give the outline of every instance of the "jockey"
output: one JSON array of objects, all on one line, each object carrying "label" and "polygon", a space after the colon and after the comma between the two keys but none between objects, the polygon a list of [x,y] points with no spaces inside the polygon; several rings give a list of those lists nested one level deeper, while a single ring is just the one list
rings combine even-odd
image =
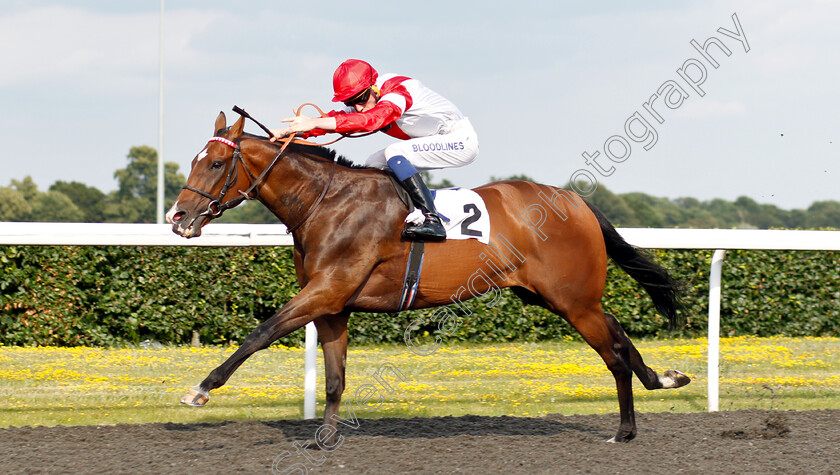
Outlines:
[{"label": "jockey", "polygon": [[365,165],[382,169],[389,168],[409,194],[413,202],[423,213],[425,220],[420,226],[405,225],[404,236],[413,240],[440,241],[446,238],[445,230],[436,211],[431,192],[423,181],[418,169],[423,170],[465,166],[476,158],[479,149],[477,135],[467,118],[449,101],[412,78],[391,74],[378,75],[377,71],[365,61],[350,58],[338,67],[333,76],[334,102],[343,102],[346,108],[328,113],[326,117],[312,118],[301,116],[282,120],[291,123],[288,127],[271,131],[277,139],[296,133],[303,133],[303,138],[331,133],[350,133],[380,131],[404,141],[394,143],[370,156]]}]

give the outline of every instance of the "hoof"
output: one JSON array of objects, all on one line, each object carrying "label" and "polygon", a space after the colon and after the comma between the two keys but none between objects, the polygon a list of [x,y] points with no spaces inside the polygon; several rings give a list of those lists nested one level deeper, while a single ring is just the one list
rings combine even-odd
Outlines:
[{"label": "hoof", "polygon": [[634,439],[636,435],[635,431],[630,433],[621,433],[611,438],[606,441],[608,443],[627,443]]},{"label": "hoof", "polygon": [[663,388],[678,388],[686,385],[690,383],[691,379],[685,374],[677,370],[668,370],[664,372],[663,384]]},{"label": "hoof", "polygon": [[180,401],[183,404],[195,407],[201,407],[205,406],[209,399],[209,394],[201,389],[199,386],[197,386],[191,389],[190,389],[188,393],[183,396]]}]

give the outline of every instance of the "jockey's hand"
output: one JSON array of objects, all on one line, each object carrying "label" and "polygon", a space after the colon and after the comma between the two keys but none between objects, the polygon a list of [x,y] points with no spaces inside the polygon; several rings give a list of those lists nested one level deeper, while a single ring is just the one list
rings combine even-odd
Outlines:
[{"label": "jockey's hand", "polygon": [[271,142],[284,138],[292,134],[289,127],[277,129],[270,129],[272,137],[270,139]]},{"label": "jockey's hand", "polygon": [[288,127],[282,129],[270,130],[275,135],[276,139],[271,139],[271,141],[275,141],[277,139],[286,137],[294,133],[298,133],[311,131],[313,129],[318,127],[318,120],[301,115],[295,117],[283,119],[282,122],[291,123]]},{"label": "jockey's hand", "polygon": [[296,133],[307,132],[312,130],[318,127],[318,119],[313,119],[303,115],[300,115],[295,117],[283,119],[282,122],[290,123],[289,127],[290,133]]}]

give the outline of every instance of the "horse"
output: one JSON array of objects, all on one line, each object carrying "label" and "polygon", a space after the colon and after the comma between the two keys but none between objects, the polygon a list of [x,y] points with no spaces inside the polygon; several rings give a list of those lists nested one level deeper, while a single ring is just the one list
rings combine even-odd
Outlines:
[{"label": "horse", "polygon": [[[213,137],[192,161],[188,180],[166,216],[175,234],[188,238],[199,236],[204,225],[246,199],[257,199],[284,223],[293,236],[293,256],[300,292],[245,338],[238,350],[181,398],[182,404],[205,406],[211,391],[224,385],[235,371],[249,356],[310,322],[314,322],[325,361],[326,397],[324,424],[335,434],[340,402],[344,391],[348,320],[352,311],[386,313],[398,310],[411,243],[400,237],[409,208],[399,197],[391,178],[382,170],[352,166],[328,148],[277,141],[244,132],[245,114],[228,128],[223,111],[216,119]],[[492,183],[473,189],[486,202],[492,235],[487,245],[474,239],[426,243],[417,296],[409,310],[439,307],[473,298],[485,298],[490,291],[508,287],[527,304],[542,306],[569,322],[601,357],[615,379],[621,421],[612,442],[628,442],[637,435],[632,389],[633,372],[648,390],[682,387],[691,381],[684,373],[670,369],[660,375],[648,367],[616,318],[601,308],[609,257],[645,289],[658,312],[676,326],[680,283],[645,253],[629,245],[600,211],[576,193],[532,182],[511,180]],[[482,279],[471,278],[479,268],[489,268]]]}]

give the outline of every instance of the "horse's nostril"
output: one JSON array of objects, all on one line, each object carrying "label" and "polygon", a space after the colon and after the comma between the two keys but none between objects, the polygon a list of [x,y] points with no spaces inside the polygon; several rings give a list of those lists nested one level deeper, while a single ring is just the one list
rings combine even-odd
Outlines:
[{"label": "horse's nostril", "polygon": [[186,213],[182,211],[179,211],[172,216],[173,221],[175,222],[179,222],[182,220]]}]

